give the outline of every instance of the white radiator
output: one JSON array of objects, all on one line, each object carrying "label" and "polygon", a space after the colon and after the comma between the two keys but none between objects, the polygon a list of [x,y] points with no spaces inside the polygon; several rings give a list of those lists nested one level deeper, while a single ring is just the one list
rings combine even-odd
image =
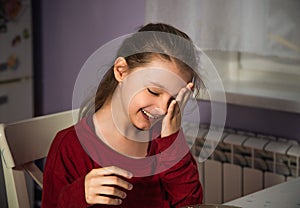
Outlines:
[{"label": "white radiator", "polygon": [[[251,132],[243,132],[230,129],[225,129],[222,137],[212,155],[208,159],[203,162],[203,158],[199,159],[199,154],[203,147],[208,130],[207,126],[196,127],[189,123],[184,125],[186,133],[187,140],[195,157],[198,162],[199,175],[204,191],[204,203],[209,204],[220,204],[280,183],[299,176],[299,167],[300,147],[297,141],[256,134]],[[197,136],[195,140],[195,131]],[[207,149],[207,142],[205,146]]]}]

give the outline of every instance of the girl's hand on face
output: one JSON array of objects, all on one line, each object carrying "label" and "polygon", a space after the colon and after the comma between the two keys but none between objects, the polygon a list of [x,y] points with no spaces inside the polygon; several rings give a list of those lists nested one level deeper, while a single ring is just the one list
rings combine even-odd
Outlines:
[{"label": "girl's hand on face", "polygon": [[168,108],[167,113],[165,117],[162,122],[162,128],[161,137],[165,137],[170,135],[178,131],[181,127],[181,115],[187,102],[189,98],[191,93],[192,93],[193,83],[188,83],[186,87],[181,89],[178,94],[175,100],[172,100]]},{"label": "girl's hand on face", "polygon": [[132,185],[119,177],[120,176],[130,179],[132,177],[132,173],[120,168],[113,166],[109,167],[101,168],[91,170],[85,177],[85,199],[88,204],[98,204],[117,205],[121,204],[123,199],[126,197],[126,193],[118,188],[119,187],[128,190],[132,190]]}]

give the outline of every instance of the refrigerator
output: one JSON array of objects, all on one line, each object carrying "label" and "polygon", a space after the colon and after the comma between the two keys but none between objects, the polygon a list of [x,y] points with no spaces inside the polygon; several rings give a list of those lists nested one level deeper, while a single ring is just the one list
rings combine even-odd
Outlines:
[{"label": "refrigerator", "polygon": [[[7,123],[29,118],[33,116],[33,68],[32,41],[31,4],[31,0],[0,0],[0,123]],[[0,207],[7,207],[6,193],[4,183],[4,178],[2,168],[2,164],[0,159]]]},{"label": "refrigerator", "polygon": [[31,8],[31,0],[0,0],[0,122],[11,122],[32,117],[33,115],[33,65],[32,61],[33,57],[32,52],[32,37]]}]

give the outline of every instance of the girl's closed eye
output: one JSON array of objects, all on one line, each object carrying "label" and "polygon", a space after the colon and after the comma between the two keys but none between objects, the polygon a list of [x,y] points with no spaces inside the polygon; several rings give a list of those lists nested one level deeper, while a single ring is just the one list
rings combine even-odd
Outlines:
[{"label": "girl's closed eye", "polygon": [[148,92],[153,95],[158,96],[159,96],[159,93],[158,93],[154,91],[149,88],[147,88]]}]

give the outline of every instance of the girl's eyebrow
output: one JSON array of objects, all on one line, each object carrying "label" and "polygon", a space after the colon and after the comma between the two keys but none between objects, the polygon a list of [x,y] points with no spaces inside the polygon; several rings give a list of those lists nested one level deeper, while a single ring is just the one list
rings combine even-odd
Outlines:
[{"label": "girl's eyebrow", "polygon": [[166,89],[164,86],[157,82],[153,81],[151,81],[150,84],[155,86],[156,87],[163,88],[161,89]]},{"label": "girl's eyebrow", "polygon": [[[167,91],[165,92],[169,92],[164,86],[157,82],[153,81],[151,81],[150,84],[156,86],[154,87],[162,88],[160,89]],[[174,94],[176,95],[172,94],[172,97],[176,97],[178,94],[179,93]]]}]

